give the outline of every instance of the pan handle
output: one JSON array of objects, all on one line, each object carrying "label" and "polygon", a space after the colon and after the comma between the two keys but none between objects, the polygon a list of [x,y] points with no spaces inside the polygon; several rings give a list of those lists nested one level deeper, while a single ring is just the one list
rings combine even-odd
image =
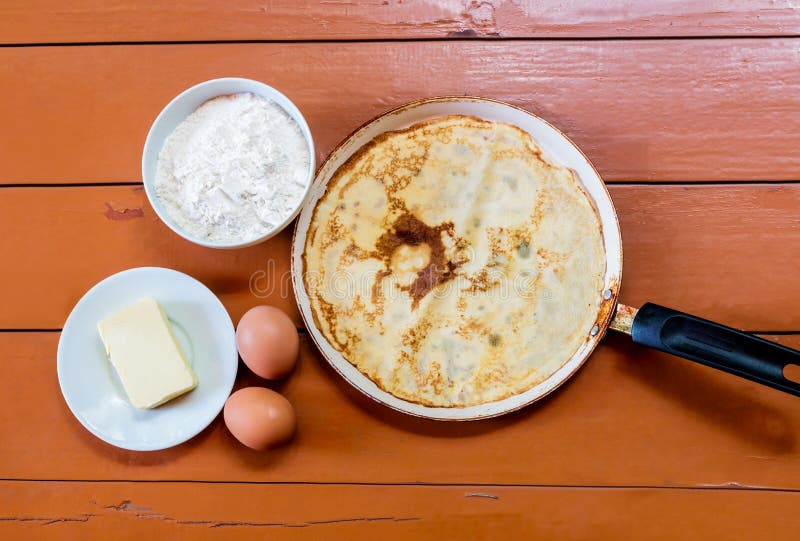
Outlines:
[{"label": "pan handle", "polygon": [[629,321],[629,326],[612,324],[612,328],[630,332],[635,343],[691,360],[774,388],[800,397],[800,379],[794,381],[785,377],[785,367],[794,365],[792,369],[800,371],[800,352],[747,333],[694,316],[647,302],[637,311],[623,305],[618,310],[618,319]]}]

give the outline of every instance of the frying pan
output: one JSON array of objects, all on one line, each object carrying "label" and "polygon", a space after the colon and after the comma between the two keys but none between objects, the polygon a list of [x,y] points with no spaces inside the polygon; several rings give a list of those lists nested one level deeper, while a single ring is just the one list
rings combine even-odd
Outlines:
[{"label": "frying pan", "polygon": [[[373,399],[394,409],[416,416],[441,420],[472,420],[497,416],[519,409],[544,397],[563,383],[582,366],[609,328],[630,335],[635,343],[666,352],[799,396],[800,384],[785,377],[785,367],[800,365],[800,352],[785,347],[713,322],[654,304],[648,303],[637,309],[618,303],[622,266],[622,244],[619,223],[611,198],[599,174],[578,147],[555,127],[532,113],[503,102],[479,97],[432,97],[402,105],[372,120],[357,130],[335,149],[318,171],[307,202],[298,218],[292,245],[292,278],[300,311],[310,335],[327,361],[352,385]],[[588,195],[593,201],[601,222],[606,255],[606,265],[600,310],[582,345],[556,372],[535,386],[519,394],[490,403],[464,407],[430,407],[403,400],[381,389],[347,360],[326,339],[316,325],[303,279],[304,268],[303,251],[314,208],[336,170],[362,146],[384,132],[405,128],[417,122],[447,115],[467,115],[514,125],[529,133],[540,146],[548,160],[573,169],[579,176]]]}]

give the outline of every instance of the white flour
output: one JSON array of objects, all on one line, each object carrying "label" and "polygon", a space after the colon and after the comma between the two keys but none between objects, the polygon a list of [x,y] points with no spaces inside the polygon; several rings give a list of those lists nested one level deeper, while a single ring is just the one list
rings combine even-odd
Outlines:
[{"label": "white flour", "polygon": [[266,234],[286,219],[298,205],[305,191],[310,157],[308,146],[298,124],[277,104],[253,94],[246,93],[216,98],[203,104],[180,124],[166,140],[159,155],[155,180],[156,193],[172,219],[187,233],[210,242],[229,243],[245,242]]}]

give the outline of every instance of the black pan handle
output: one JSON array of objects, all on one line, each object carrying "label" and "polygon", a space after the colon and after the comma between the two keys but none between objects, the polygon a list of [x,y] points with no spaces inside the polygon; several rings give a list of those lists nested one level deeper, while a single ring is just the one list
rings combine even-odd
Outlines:
[{"label": "black pan handle", "polygon": [[633,317],[630,334],[635,343],[691,360],[800,397],[800,384],[784,377],[784,368],[788,365],[800,365],[800,352],[746,333],[697,317],[647,302]]}]

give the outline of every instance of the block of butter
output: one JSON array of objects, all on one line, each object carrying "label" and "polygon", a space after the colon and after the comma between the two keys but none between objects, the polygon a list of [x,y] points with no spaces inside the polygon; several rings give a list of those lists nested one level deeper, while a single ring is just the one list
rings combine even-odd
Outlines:
[{"label": "block of butter", "polygon": [[197,387],[197,379],[174,335],[168,319],[156,299],[143,298],[98,322],[97,327],[108,357],[116,371],[131,402],[135,407],[145,409],[154,408]]}]

